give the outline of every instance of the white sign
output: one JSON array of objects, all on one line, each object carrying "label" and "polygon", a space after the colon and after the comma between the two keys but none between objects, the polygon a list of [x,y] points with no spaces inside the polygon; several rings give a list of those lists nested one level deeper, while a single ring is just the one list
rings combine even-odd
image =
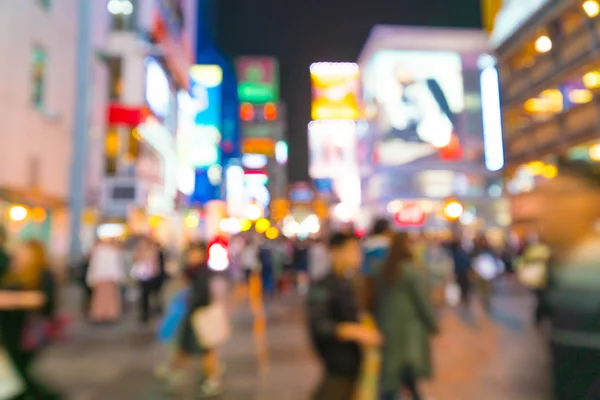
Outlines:
[{"label": "white sign", "polygon": [[493,31],[490,38],[491,43],[495,46],[499,46],[519,29],[522,25],[548,2],[548,0],[504,0],[503,5],[496,18]]},{"label": "white sign", "polygon": [[170,110],[170,104],[172,96],[168,76],[160,64],[155,60],[151,58],[147,58],[145,62],[146,64],[146,88],[145,95],[147,104],[156,116],[162,119],[166,118],[169,114]]}]

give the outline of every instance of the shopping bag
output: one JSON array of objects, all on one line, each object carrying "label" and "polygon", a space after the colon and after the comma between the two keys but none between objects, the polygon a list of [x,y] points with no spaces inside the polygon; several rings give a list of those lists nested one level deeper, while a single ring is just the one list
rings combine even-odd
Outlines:
[{"label": "shopping bag", "polygon": [[[363,362],[361,374],[355,399],[358,400],[377,400],[379,397],[379,384],[381,365],[381,352],[379,348],[369,348],[363,348]],[[376,324],[373,318],[369,316],[363,318],[362,324],[372,329],[376,329]]]},{"label": "shopping bag", "polygon": [[195,334],[198,340],[204,348],[210,349],[221,346],[231,337],[231,328],[226,308],[224,304],[220,302],[216,302],[208,306],[200,309],[192,314],[192,326]]},{"label": "shopping bag", "polygon": [[8,356],[4,350],[0,347],[0,399],[9,399],[15,397],[24,391],[24,384],[16,372]]}]

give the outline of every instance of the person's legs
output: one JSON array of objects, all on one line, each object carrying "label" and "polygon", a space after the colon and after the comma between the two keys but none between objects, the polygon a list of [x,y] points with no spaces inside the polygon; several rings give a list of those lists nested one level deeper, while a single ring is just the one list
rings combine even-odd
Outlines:
[{"label": "person's legs", "polygon": [[339,377],[331,375],[325,375],[322,381],[318,387],[311,400],[353,400],[355,394],[356,382],[349,378]]},{"label": "person's legs", "polygon": [[417,385],[417,379],[412,369],[408,368],[403,371],[402,377],[402,381],[403,385],[411,394],[413,400],[422,400]]},{"label": "person's legs", "polygon": [[142,323],[148,323],[150,316],[150,288],[148,282],[141,282],[140,285],[140,319]]}]

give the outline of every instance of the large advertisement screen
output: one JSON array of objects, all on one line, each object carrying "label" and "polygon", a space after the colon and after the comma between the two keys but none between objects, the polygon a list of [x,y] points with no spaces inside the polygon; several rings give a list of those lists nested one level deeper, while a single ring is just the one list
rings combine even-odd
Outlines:
[{"label": "large advertisement screen", "polygon": [[465,103],[462,63],[461,57],[458,53],[450,52],[399,50],[383,50],[376,53],[369,64],[364,78],[365,98],[372,125],[376,127],[375,137],[374,160],[383,165],[402,165],[437,153],[438,149],[446,147],[452,142],[453,136],[456,132],[457,116],[464,111]]},{"label": "large advertisement screen", "polygon": [[357,120],[361,117],[359,96],[360,80],[359,68],[357,64],[351,63],[315,63],[310,66],[312,90],[312,109],[311,113],[313,121],[326,120]]},{"label": "large advertisement screen", "polygon": [[352,121],[314,121],[309,124],[308,130],[309,138],[309,173],[312,179],[324,179],[335,178],[349,173],[357,169],[356,142],[356,124]]}]

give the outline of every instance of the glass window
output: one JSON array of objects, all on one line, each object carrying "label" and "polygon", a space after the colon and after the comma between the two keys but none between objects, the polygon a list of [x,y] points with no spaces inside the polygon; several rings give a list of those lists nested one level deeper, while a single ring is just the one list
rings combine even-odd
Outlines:
[{"label": "glass window", "polygon": [[33,105],[38,109],[44,109],[45,86],[47,61],[47,55],[44,49],[39,47],[35,47],[32,52],[31,59],[32,70],[31,74],[32,82],[32,90],[31,97]]}]

